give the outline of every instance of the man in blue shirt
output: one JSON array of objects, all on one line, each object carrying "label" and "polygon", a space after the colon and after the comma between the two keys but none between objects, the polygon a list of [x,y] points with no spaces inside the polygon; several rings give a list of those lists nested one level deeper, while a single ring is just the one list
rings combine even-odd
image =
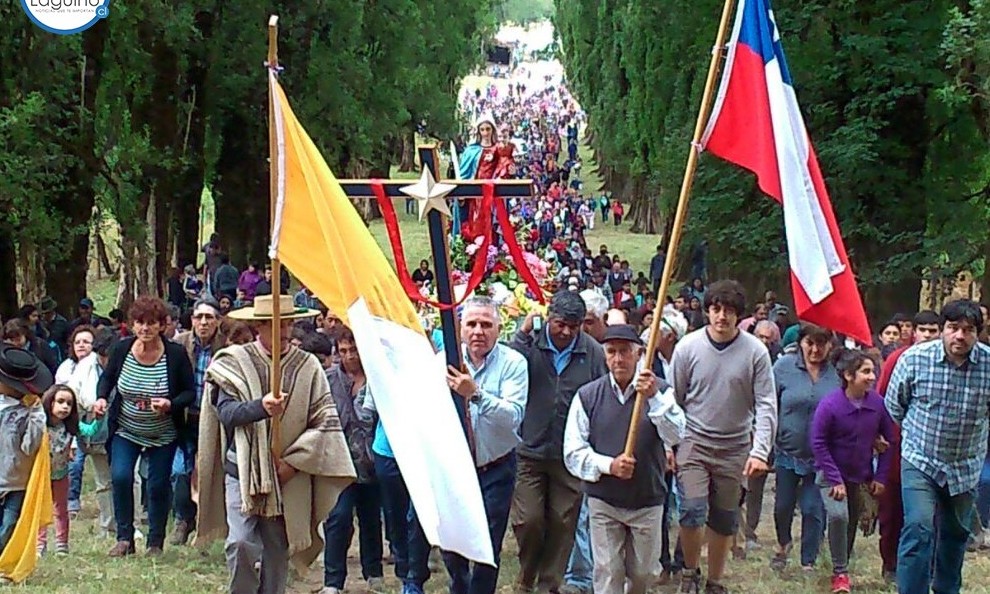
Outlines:
[{"label": "man in blue shirt", "polygon": [[522,355],[497,341],[500,334],[500,319],[497,307],[490,298],[472,297],[465,302],[461,317],[461,334],[464,371],[448,366],[447,382],[452,391],[464,398],[470,411],[474,440],[474,457],[491,535],[496,567],[472,563],[456,553],[444,553],[444,561],[451,578],[450,594],[494,594],[499,572],[501,548],[508,522],[516,475],[516,447],[520,444],[519,430],[526,406],[529,384],[526,360]]},{"label": "man in blue shirt", "polygon": [[534,329],[534,315],[528,317],[509,344],[525,357],[528,365],[529,391],[521,432],[522,440],[518,454],[518,470],[512,518],[512,528],[519,546],[520,573],[517,586],[522,591],[529,591],[536,587],[541,591],[557,591],[561,587],[567,562],[573,546],[582,497],[580,480],[568,473],[563,461],[563,439],[568,411],[578,388],[608,373],[602,346],[581,329],[588,309],[579,293],[563,290],[554,295],[549,306],[545,327]]},{"label": "man in blue shirt", "polygon": [[990,348],[977,342],[985,323],[979,305],[968,300],[956,300],[942,308],[942,339],[913,346],[905,352],[895,366],[885,397],[885,404],[894,421],[901,425],[901,477],[904,517],[898,552],[897,583],[900,594],[926,594],[931,590],[944,594],[957,594],[961,591],[962,566],[974,508],[975,492],[988,448],[990,401]]}]

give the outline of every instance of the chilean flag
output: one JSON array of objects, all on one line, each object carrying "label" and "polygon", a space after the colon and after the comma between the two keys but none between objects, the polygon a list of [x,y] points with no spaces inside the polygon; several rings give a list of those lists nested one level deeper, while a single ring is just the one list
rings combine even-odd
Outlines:
[{"label": "chilean flag", "polygon": [[846,335],[868,345],[872,343],[870,329],[816,157],[802,118],[769,0],[740,0],[728,49],[724,73],[711,117],[702,140],[702,147],[720,157],[755,173],[761,190],[782,204],[795,304],[799,318]]}]

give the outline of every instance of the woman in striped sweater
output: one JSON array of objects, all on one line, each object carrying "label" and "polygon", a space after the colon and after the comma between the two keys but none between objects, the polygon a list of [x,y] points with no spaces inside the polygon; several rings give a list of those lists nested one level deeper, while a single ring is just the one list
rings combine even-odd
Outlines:
[{"label": "woman in striped sweater", "polygon": [[119,342],[110,352],[108,363],[98,385],[98,399],[93,409],[97,415],[107,414],[109,435],[108,450],[112,481],[112,493],[118,543],[109,552],[111,558],[134,554],[134,467],[142,455],[148,459],[148,495],[149,531],[147,543],[149,555],[161,555],[169,509],[170,473],[179,433],[183,430],[185,410],[195,399],[195,384],[191,364],[182,347],[162,338],[168,312],[162,300],[147,295],[136,299],[129,312],[133,336]]}]

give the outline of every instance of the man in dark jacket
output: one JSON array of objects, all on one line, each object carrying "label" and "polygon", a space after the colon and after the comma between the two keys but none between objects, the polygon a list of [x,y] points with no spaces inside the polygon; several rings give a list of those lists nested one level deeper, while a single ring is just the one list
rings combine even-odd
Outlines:
[{"label": "man in dark jacket", "polygon": [[233,301],[236,297],[237,287],[240,274],[236,267],[230,264],[230,257],[226,254],[220,254],[221,264],[215,273],[214,278],[213,293],[218,300],[225,295]]},{"label": "man in dark jacket", "polygon": [[580,330],[586,314],[585,302],[576,292],[561,291],[554,296],[549,307],[545,328],[533,329],[535,316],[529,316],[509,344],[525,356],[528,364],[529,384],[527,404],[521,430],[523,443],[519,446],[517,481],[513,505],[512,527],[519,546],[519,587],[527,591],[538,585],[541,591],[556,591],[561,585],[566,564],[572,548],[581,502],[580,481],[568,473],[563,462],[563,436],[567,414],[577,389],[607,373],[602,345]]}]

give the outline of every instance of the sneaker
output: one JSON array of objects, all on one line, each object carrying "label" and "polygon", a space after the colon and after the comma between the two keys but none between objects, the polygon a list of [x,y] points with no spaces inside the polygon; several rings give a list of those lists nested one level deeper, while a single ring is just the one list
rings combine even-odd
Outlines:
[{"label": "sneaker", "polygon": [[705,594],[728,594],[728,591],[726,587],[720,584],[713,582],[707,582],[704,590]]},{"label": "sneaker", "polygon": [[678,592],[681,594],[700,594],[701,588],[701,573],[700,569],[690,570],[686,569],[681,572],[681,583]]},{"label": "sneaker", "polygon": [[840,593],[848,593],[852,591],[848,574],[840,574],[832,576],[831,585],[831,591],[833,594]]},{"label": "sneaker", "polygon": [[77,513],[81,511],[81,500],[69,500],[67,506],[67,511],[70,513]]},{"label": "sneaker", "polygon": [[40,557],[44,556],[47,552],[47,546],[45,545],[40,545],[40,543],[37,547],[37,556]]},{"label": "sneaker", "polygon": [[143,532],[139,529],[135,529],[134,538],[136,540],[142,540],[145,538]]},{"label": "sneaker", "polygon": [[69,554],[69,546],[67,542],[61,542],[56,544],[55,554],[60,556]]},{"label": "sneaker", "polygon": [[111,557],[123,557],[135,554],[135,548],[132,542],[126,541],[118,541],[108,554]]},{"label": "sneaker", "polygon": [[326,586],[319,590],[319,594],[342,594],[342,590],[335,587]]},{"label": "sneaker", "polygon": [[175,523],[175,526],[173,532],[169,540],[169,544],[175,546],[183,546],[187,544],[189,537],[194,530],[194,524],[184,520],[180,520]]},{"label": "sneaker", "polygon": [[815,570],[815,566],[813,565],[802,565],[801,568],[804,573],[809,574],[814,572]]},{"label": "sneaker", "polygon": [[758,540],[752,539],[747,539],[745,546],[746,550],[757,550],[761,548],[761,545]]},{"label": "sneaker", "polygon": [[425,594],[423,588],[415,583],[407,582],[403,583],[402,590],[402,594]]},{"label": "sneaker", "polygon": [[146,556],[151,557],[159,557],[163,555],[163,550],[161,546],[149,545],[146,551]]},{"label": "sneaker", "polygon": [[368,588],[371,592],[380,593],[386,591],[386,586],[385,581],[383,577],[372,577],[367,580],[367,584]]}]

